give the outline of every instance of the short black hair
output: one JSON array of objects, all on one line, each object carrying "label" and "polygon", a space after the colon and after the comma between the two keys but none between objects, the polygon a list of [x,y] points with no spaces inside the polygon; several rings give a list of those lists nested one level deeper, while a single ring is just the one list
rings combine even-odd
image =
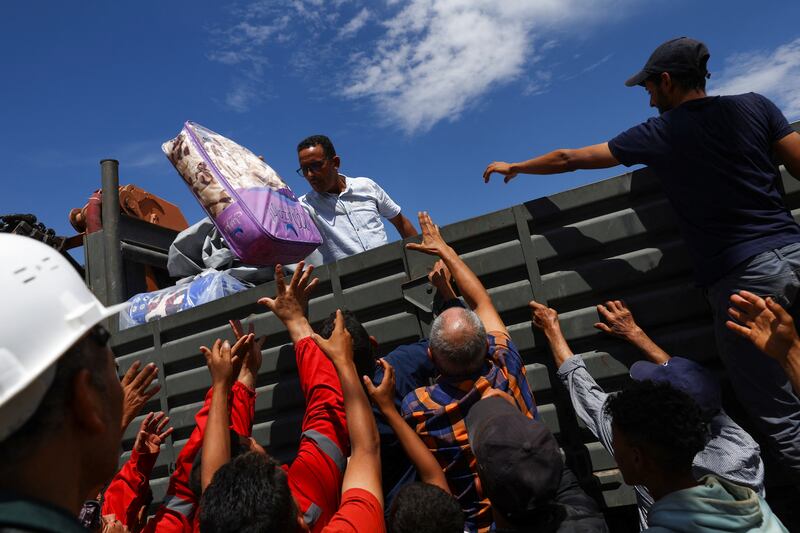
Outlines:
[{"label": "short black hair", "polygon": [[[685,73],[675,73],[669,72],[670,77],[675,84],[685,91],[698,90],[705,91],[708,74],[702,74],[701,72]],[[661,78],[660,74],[655,74],[646,79],[658,85],[661,83]],[[705,70],[705,64],[702,64],[703,70]]]},{"label": "short black hair", "polygon": [[313,135],[304,139],[297,145],[297,153],[304,149],[313,147],[318,145],[322,146],[324,155],[327,159],[331,159],[336,156],[336,152],[332,142],[326,135]]},{"label": "short black hair", "polygon": [[240,532],[249,533],[268,531],[279,533],[293,533],[297,528],[297,509],[289,488],[287,474],[275,460],[257,452],[248,452],[235,458],[221,467],[216,473],[200,499],[200,532],[207,533]]},{"label": "short black hair", "polygon": [[657,383],[649,380],[631,382],[618,394],[609,396],[605,409],[606,413],[611,416],[614,429],[619,430],[634,444],[647,450],[647,454],[664,470],[685,470],[691,468],[694,456],[704,448],[708,439],[708,427],[704,421],[700,407],[690,396],[666,382]]},{"label": "short black hair", "polygon": [[420,482],[415,482],[406,485],[397,493],[390,507],[389,514],[388,529],[389,533],[462,533],[464,529],[465,517],[457,500],[451,495],[436,486]]},{"label": "short black hair", "polygon": [[[353,312],[346,309],[342,311],[345,327],[351,336],[354,354],[354,362],[359,376],[365,375],[372,377],[375,370],[376,359],[374,347],[366,330]],[[319,335],[324,338],[330,338],[335,326],[336,313],[332,312],[325,320],[320,327]]]}]

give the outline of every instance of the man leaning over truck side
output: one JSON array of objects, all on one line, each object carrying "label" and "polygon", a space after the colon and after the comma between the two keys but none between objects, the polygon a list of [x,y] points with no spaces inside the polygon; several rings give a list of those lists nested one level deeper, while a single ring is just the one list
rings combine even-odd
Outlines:
[{"label": "man leaning over truck side", "polygon": [[780,459],[796,476],[800,476],[800,403],[779,363],[765,359],[755,347],[726,328],[728,298],[741,289],[771,297],[797,316],[796,298],[800,281],[794,272],[800,265],[800,228],[785,205],[780,192],[780,176],[775,156],[795,178],[800,178],[800,135],[794,132],[779,109],[766,97],[753,93],[731,96],[707,96],[705,89],[709,51],[703,43],[683,37],[663,43],[653,53],[642,70],[626,82],[626,86],[644,86],[650,96],[650,106],[658,108],[660,115],[628,130],[605,143],[574,149],[562,149],[519,163],[492,162],[483,173],[487,183],[492,173],[503,174],[507,183],[518,174],[556,174],[575,170],[646,164],[656,173],[676,213],[694,267],[697,282],[704,288],[713,313],[718,348],[738,398]]},{"label": "man leaning over truck side", "polygon": [[313,190],[300,197],[300,201],[314,220],[323,238],[323,244],[308,259],[315,264],[325,264],[389,243],[382,219],[386,218],[392,223],[403,239],[418,234],[410,220],[401,213],[401,209],[377,183],[367,177],[349,177],[339,173],[340,160],[330,139],[323,135],[313,135],[300,142],[297,148],[299,165],[297,173],[306,178]]}]

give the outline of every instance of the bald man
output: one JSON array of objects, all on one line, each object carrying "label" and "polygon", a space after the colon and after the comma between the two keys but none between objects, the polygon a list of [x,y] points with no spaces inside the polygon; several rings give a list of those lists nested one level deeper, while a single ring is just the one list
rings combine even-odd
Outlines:
[{"label": "bald man", "polygon": [[531,418],[538,419],[535,403],[526,379],[523,362],[486,290],[476,276],[444,240],[426,212],[419,214],[423,237],[422,244],[408,243],[407,248],[439,257],[444,262],[470,309],[450,308],[443,312],[434,320],[431,330],[428,352],[438,374],[435,385],[417,388],[403,399],[401,413],[422,438],[445,471],[452,494],[457,497],[466,517],[465,530],[473,532],[489,531],[492,524],[491,504],[477,482],[477,466],[468,441],[465,419],[471,407],[491,388],[509,393],[522,413]]}]

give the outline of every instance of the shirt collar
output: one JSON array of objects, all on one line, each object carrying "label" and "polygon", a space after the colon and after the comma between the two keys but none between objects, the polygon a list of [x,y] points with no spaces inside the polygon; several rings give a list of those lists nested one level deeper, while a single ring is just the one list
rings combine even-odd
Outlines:
[{"label": "shirt collar", "polygon": [[324,192],[326,193],[318,193],[312,189],[311,193],[312,192],[318,195],[323,198],[328,199],[333,198],[337,198],[347,193],[351,192],[351,182],[349,177],[341,173],[338,174],[345,179],[345,186],[343,190],[338,194],[330,193]]}]

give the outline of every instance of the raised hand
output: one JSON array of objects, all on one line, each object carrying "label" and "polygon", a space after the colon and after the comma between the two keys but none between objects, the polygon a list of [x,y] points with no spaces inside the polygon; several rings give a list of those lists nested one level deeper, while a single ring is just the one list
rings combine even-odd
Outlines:
[{"label": "raised hand", "polygon": [[431,255],[435,255],[440,257],[449,250],[451,250],[450,246],[447,244],[441,235],[438,226],[434,224],[427,212],[419,212],[418,217],[422,235],[422,243],[407,243],[406,248]]},{"label": "raised hand", "polygon": [[137,360],[131,366],[122,378],[121,383],[123,390],[123,403],[122,426],[123,432],[128,426],[139,414],[144,405],[160,390],[160,385],[156,385],[150,388],[148,388],[157,376],[157,367],[154,363],[150,363],[141,368],[141,362]]},{"label": "raised hand", "polygon": [[160,449],[160,445],[164,443],[166,439],[173,431],[174,427],[165,428],[169,421],[169,417],[163,412],[151,412],[142,421],[132,449],[140,453],[158,453]]},{"label": "raised hand", "polygon": [[432,269],[428,275],[428,279],[431,284],[440,294],[444,301],[450,300],[456,298],[456,296],[451,283],[452,276],[448,268],[442,260],[438,260],[433,266]]},{"label": "raised hand", "polygon": [[597,310],[599,314],[605,322],[594,323],[594,327],[606,333],[625,339],[629,339],[641,333],[641,329],[636,323],[628,307],[620,300],[608,301],[603,304],[597,305]]},{"label": "raised hand", "polygon": [[395,377],[394,368],[384,359],[379,359],[378,364],[382,366],[384,370],[383,378],[380,384],[376,387],[368,376],[363,376],[362,379],[366,388],[370,400],[378,407],[380,411],[385,413],[389,410],[397,410],[394,402],[395,392]]},{"label": "raised hand", "polygon": [[[258,373],[262,364],[262,348],[267,339],[266,335],[255,339],[254,333],[254,327],[252,323],[248,326],[248,335],[253,335],[254,341],[248,344],[249,350],[245,355],[237,380],[249,387],[254,388]],[[228,320],[237,340],[241,339],[245,336],[240,320]]]},{"label": "raised hand", "polygon": [[325,339],[315,332],[311,335],[313,339],[323,352],[333,363],[336,368],[353,363],[353,353],[352,338],[349,332],[345,327],[344,319],[341,310],[337,309],[334,325],[334,329],[329,339]]},{"label": "raised hand", "polygon": [[483,174],[483,178],[485,183],[489,182],[492,173],[497,173],[505,176],[504,182],[507,183],[517,176],[517,172],[512,171],[512,165],[505,162],[493,162],[488,165]]},{"label": "raised hand", "polygon": [[531,300],[528,305],[531,312],[532,322],[534,326],[545,331],[560,329],[558,314],[555,310],[534,300]]},{"label": "raised hand", "polygon": [[242,362],[245,355],[250,348],[245,344],[253,340],[253,335],[247,335],[238,340],[232,348],[227,340],[223,342],[219,339],[216,340],[211,349],[205,346],[201,346],[200,349],[206,359],[207,364],[212,380],[212,387],[224,386],[228,390],[232,385],[234,380],[239,373]]},{"label": "raised hand", "polygon": [[102,533],[129,533],[129,528],[120,521],[115,518],[117,517],[113,514],[108,515],[102,515]]},{"label": "raised hand", "polygon": [[737,334],[753,343],[758,349],[782,364],[785,362],[791,348],[800,342],[792,317],[783,307],[771,298],[764,299],[747,291],[741,291],[737,294],[731,295],[730,300],[732,307],[728,309],[728,313],[736,322],[730,320],[726,322],[726,326]]},{"label": "raised hand", "polygon": [[260,298],[257,303],[267,306],[284,323],[304,317],[310,295],[318,283],[318,278],[310,279],[313,271],[313,265],[304,270],[305,263],[300,261],[287,287],[282,265],[276,265],[275,274],[277,294],[275,298]]}]

